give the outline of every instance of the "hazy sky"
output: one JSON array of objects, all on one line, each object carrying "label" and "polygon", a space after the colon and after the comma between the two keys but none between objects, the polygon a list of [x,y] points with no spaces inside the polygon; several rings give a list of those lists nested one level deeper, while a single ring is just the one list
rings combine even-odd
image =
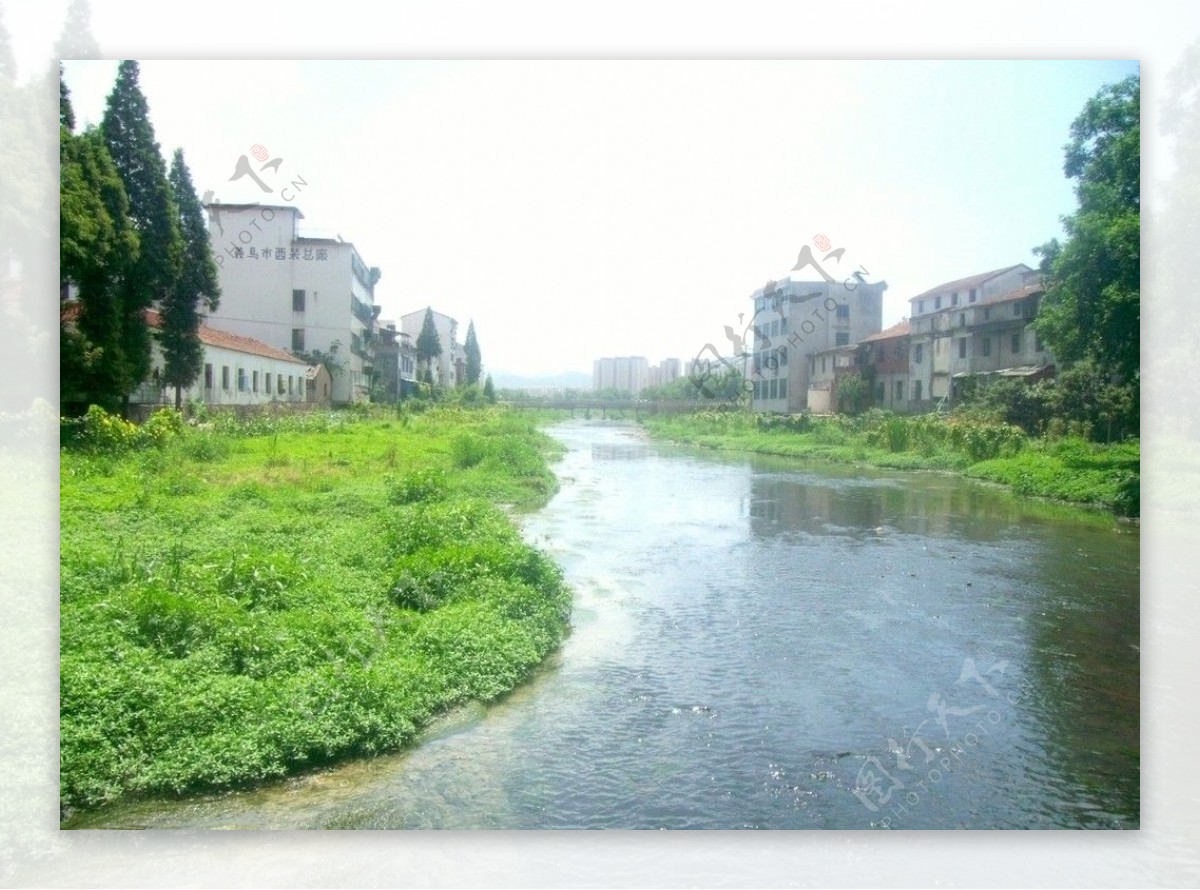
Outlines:
[{"label": "hazy sky", "polygon": [[[222,202],[269,200],[249,178],[229,183],[237,158],[259,143],[282,162],[279,176],[308,182],[294,198],[311,228],[339,233],[384,274],[375,292],[386,319],[428,305],[476,325],[486,367],[493,372],[532,374],[584,371],[602,354],[690,358],[746,310],[752,290],[789,272],[801,247],[819,233],[846,250],[840,269],[868,269],[869,280],[886,280],[884,326],[908,313],[907,298],[940,282],[1019,262],[1036,263],[1030,248],[1061,233],[1059,218],[1076,206],[1061,164],[1070,124],[1096,89],[1139,70],[1134,62],[847,62],[625,61],[209,62],[145,61],[141,80],[164,155],[182,145],[198,190],[212,189]],[[65,76],[80,124],[99,121],[115,76],[115,61],[67,63]]]}]

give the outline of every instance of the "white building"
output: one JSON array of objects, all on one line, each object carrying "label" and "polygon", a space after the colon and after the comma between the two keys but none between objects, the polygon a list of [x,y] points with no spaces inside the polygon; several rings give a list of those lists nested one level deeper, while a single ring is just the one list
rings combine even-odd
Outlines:
[{"label": "white building", "polygon": [[[196,330],[203,348],[203,365],[198,379],[182,393],[183,401],[200,401],[209,405],[248,405],[275,402],[306,402],[306,381],[309,369],[306,363],[290,354],[255,339],[202,325]],[[136,404],[174,404],[174,388],[161,386],[163,355],[155,337],[152,347],[151,377],[130,398]],[[156,310],[146,310],[147,325],[154,331],[161,330],[161,317]]]},{"label": "white building", "polygon": [[435,362],[433,369],[434,382],[440,385],[453,387],[465,382],[466,378],[465,363],[465,355],[462,344],[457,341],[457,322],[454,318],[427,307],[404,315],[400,318],[400,331],[407,335],[414,347],[417,345],[427,310],[431,312],[442,350]]},{"label": "white building", "polygon": [[368,267],[352,244],[336,237],[318,237],[313,233],[305,234],[298,226],[304,215],[295,206],[208,204],[209,233],[220,276],[221,295],[218,309],[208,316],[214,326],[299,354],[330,356],[338,368],[333,378],[332,403],[343,404],[368,398],[375,319],[379,313],[373,296],[380,270]]}]

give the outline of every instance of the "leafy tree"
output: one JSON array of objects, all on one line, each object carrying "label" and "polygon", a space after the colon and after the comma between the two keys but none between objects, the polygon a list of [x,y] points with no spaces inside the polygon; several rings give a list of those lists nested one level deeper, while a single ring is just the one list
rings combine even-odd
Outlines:
[{"label": "leafy tree", "polygon": [[137,384],[146,379],[150,366],[150,337],[144,318],[144,309],[168,299],[179,277],[184,253],[184,244],[179,225],[179,215],[167,177],[166,166],[155,138],[146,100],[139,86],[139,66],[135,60],[123,60],[119,66],[116,84],[109,96],[101,127],[105,142],[128,195],[129,214],[140,240],[140,251],[131,273],[125,281],[122,308],[122,346],[129,372]]},{"label": "leafy tree", "polygon": [[166,385],[175,387],[175,408],[182,408],[182,390],[191,386],[201,372],[203,360],[203,348],[197,332],[200,321],[199,309],[202,303],[210,312],[218,307],[220,292],[217,268],[212,255],[203,209],[197,197],[182,149],[175,149],[169,179],[178,213],[184,248],[180,273],[161,305],[163,325],[160,338],[164,361],[163,378]]},{"label": "leafy tree", "polygon": [[427,308],[421,331],[417,339],[417,348],[418,360],[423,363],[426,369],[426,382],[433,383],[431,364],[433,360],[442,354],[442,348],[439,336],[435,326],[431,308]]},{"label": "leafy tree", "polygon": [[856,371],[844,375],[836,381],[837,399],[837,411],[851,415],[856,415],[861,413],[869,407],[872,397],[873,384],[868,376]]},{"label": "leafy tree", "polygon": [[495,403],[496,399],[496,393],[491,374],[486,376],[483,392],[485,400],[490,403]]},{"label": "leafy tree", "polygon": [[481,371],[481,355],[472,320],[469,324],[464,347],[466,362],[466,383],[471,386],[478,382]]},{"label": "leafy tree", "polygon": [[1117,382],[1137,382],[1140,368],[1140,83],[1136,75],[1117,83],[1103,87],[1087,104],[1071,126],[1071,140],[1065,147],[1064,174],[1075,180],[1079,209],[1074,215],[1063,219],[1066,243],[1051,240],[1037,249],[1048,286],[1036,325],[1058,360],[1067,366],[1090,357]]}]

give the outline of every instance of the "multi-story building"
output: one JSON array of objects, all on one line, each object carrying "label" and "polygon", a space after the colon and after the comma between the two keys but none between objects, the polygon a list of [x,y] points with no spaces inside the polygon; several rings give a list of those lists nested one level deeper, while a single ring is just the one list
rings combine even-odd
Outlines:
[{"label": "multi-story building", "polygon": [[819,352],[856,343],[865,337],[880,330],[882,323],[882,297],[887,282],[870,283],[854,278],[849,283],[818,281],[794,281],[789,278],[779,282],[772,282],[752,294],[754,313],[743,338],[744,348],[749,354],[745,374],[752,382],[752,403],[754,410],[793,413],[808,408],[810,357]]},{"label": "multi-story building", "polygon": [[630,393],[636,395],[648,386],[649,368],[647,358],[640,356],[608,357],[593,360],[593,390],[597,392],[605,390],[613,390]]},{"label": "multi-story building", "polygon": [[953,403],[961,394],[961,381],[974,375],[991,374],[1032,378],[1048,373],[1054,360],[1031,324],[1037,313],[1043,289],[1038,274],[1024,264],[1019,264],[942,284],[911,299],[912,310],[910,343],[909,398],[911,410],[928,410]]},{"label": "multi-story building", "polygon": [[381,321],[378,326],[378,334],[375,346],[374,372],[380,398],[388,403],[412,394],[416,389],[417,375],[417,353],[411,337],[397,328],[395,321]]},{"label": "multi-story building", "polygon": [[[427,310],[431,313],[442,351],[435,360],[431,369],[435,383],[439,385],[453,387],[465,382],[466,378],[464,349],[457,339],[457,321],[452,317],[429,307],[402,315],[400,322],[400,331],[408,336],[413,344],[417,344],[422,330]],[[418,368],[418,373],[423,372],[424,368]]]},{"label": "multi-story building", "polygon": [[899,323],[863,339],[859,345],[858,366],[861,372],[868,375],[873,385],[873,406],[904,413],[910,409],[910,342],[911,324],[906,318]]},{"label": "multi-story building", "polygon": [[295,206],[248,204],[236,205],[206,204],[210,220],[209,234],[219,270],[221,293],[219,306],[207,319],[216,327],[258,340],[276,348],[312,358],[328,358],[333,368],[332,403],[343,404],[368,398],[375,322],[378,312],[373,289],[380,276],[378,268],[368,267],[352,243],[333,237],[304,234],[298,226],[304,215]]}]

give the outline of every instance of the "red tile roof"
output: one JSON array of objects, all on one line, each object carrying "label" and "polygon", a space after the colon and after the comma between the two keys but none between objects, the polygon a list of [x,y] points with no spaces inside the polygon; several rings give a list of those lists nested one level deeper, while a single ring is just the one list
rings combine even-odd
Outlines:
[{"label": "red tile roof", "polygon": [[910,302],[950,291],[961,290],[968,290],[973,287],[977,287],[992,279],[1021,266],[1025,264],[1016,264],[987,272],[941,284],[922,293],[910,299]]},{"label": "red tile roof", "polygon": [[897,338],[910,335],[911,331],[911,325],[908,320],[904,320],[882,331],[868,336],[858,342],[871,342]]},{"label": "red tile roof", "polygon": [[[307,366],[308,363],[283,350],[268,345],[256,339],[217,329],[201,324],[197,332],[200,340],[204,344],[229,350]],[[148,326],[159,330],[162,325],[161,315],[157,310],[149,309],[145,313]]]}]

